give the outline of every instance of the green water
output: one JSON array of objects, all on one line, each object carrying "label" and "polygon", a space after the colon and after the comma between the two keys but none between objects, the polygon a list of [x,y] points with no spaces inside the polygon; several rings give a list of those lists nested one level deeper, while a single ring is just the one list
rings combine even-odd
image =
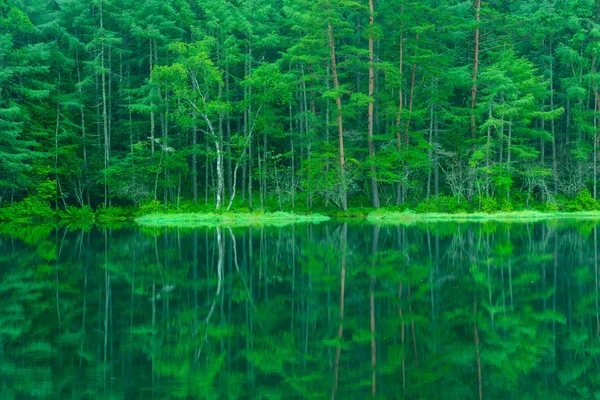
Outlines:
[{"label": "green water", "polygon": [[0,227],[0,399],[365,399],[374,396],[383,399],[478,399],[480,387],[483,399],[529,399],[600,398],[600,308],[597,222],[572,220],[522,224],[484,223],[428,223],[406,226],[330,223],[282,227],[220,228],[189,230],[126,227],[118,229],[47,227],[21,229],[9,226]]}]

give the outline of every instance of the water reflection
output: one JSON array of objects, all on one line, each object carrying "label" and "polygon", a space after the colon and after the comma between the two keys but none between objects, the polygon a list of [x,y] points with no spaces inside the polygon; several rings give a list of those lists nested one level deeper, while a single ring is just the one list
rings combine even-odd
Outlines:
[{"label": "water reflection", "polygon": [[597,223],[586,221],[555,221],[524,224],[480,223],[439,223],[393,226],[335,223],[282,227],[216,228],[193,230],[132,228],[87,230],[47,227],[21,229],[4,226],[0,231],[0,398],[93,398],[362,399],[372,397],[391,399],[538,398],[593,398],[600,395],[600,321]]}]

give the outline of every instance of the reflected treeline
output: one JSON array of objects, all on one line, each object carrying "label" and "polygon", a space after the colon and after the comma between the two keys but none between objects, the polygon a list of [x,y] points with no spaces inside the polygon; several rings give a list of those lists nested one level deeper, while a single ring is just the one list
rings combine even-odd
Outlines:
[{"label": "reflected treeline", "polygon": [[412,399],[472,399],[597,398],[600,385],[600,331],[598,227],[593,221],[558,221],[526,224],[473,223],[467,224],[435,223],[396,227],[333,223],[284,227],[218,228],[195,230],[125,228],[80,230],[65,228],[0,228],[0,398],[287,399]]}]

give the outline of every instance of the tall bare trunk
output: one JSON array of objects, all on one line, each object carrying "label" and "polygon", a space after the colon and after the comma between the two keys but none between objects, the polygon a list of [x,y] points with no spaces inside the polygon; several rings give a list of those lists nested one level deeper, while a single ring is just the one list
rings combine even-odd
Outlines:
[{"label": "tall bare trunk", "polygon": [[[106,48],[103,36],[101,44],[101,81],[102,103],[103,132],[104,134],[104,169],[107,170],[109,166],[110,152],[110,134],[109,130],[107,106],[106,77],[105,54]],[[104,205],[106,208],[109,204],[108,183],[105,178],[104,185]],[[103,16],[103,1],[101,0],[99,5],[100,23],[100,28],[101,32],[104,32]]]},{"label": "tall bare trunk", "polygon": [[374,7],[373,0],[369,0],[369,9],[370,13],[369,22],[370,27],[369,38],[369,96],[371,99],[368,106],[368,140],[369,154],[371,159],[370,162],[372,199],[372,203],[375,208],[380,208],[380,203],[375,163],[375,149],[373,137],[374,119],[374,95],[375,81],[374,58]]},{"label": "tall bare trunk", "polygon": [[[558,179],[557,164],[558,166],[556,143],[556,139],[555,122],[552,118],[550,122],[551,123],[552,145],[553,169],[553,174],[554,194],[556,195],[558,191]],[[550,107],[553,112],[554,110],[554,86],[553,79],[554,81],[553,72],[552,51],[551,50],[550,59]]]},{"label": "tall bare trunk", "polygon": [[[439,174],[440,166],[438,160],[438,156],[434,148],[434,192],[435,196],[439,196]],[[439,122],[438,117],[438,113],[434,113],[434,145],[438,143]]]},{"label": "tall bare trunk", "polygon": [[[412,64],[411,81],[411,86],[410,86],[408,118],[405,124],[405,144],[407,148],[410,142],[409,133],[409,128],[411,121],[412,113],[413,109],[414,93],[416,81],[416,75],[417,65],[416,61]],[[417,33],[415,37],[415,44],[417,47],[419,40],[419,34]],[[417,50],[415,46],[415,52],[414,56],[416,57]]]},{"label": "tall bare trunk", "polygon": [[91,204],[90,202],[89,189],[87,189],[87,181],[88,183],[87,174],[88,163],[87,160],[87,142],[86,135],[85,116],[83,102],[83,94],[81,82],[81,76],[79,55],[79,51],[76,47],[75,52],[77,71],[78,87],[78,91],[80,98],[81,103],[79,107],[81,124],[82,147],[83,153],[83,160],[82,177],[87,195],[87,204],[88,208]]},{"label": "tall bare trunk", "polygon": [[475,36],[474,55],[474,63],[472,73],[471,105],[471,137],[473,140],[476,136],[476,125],[475,112],[477,93],[477,83],[479,63],[480,43],[480,29],[479,25],[481,18],[481,0],[475,0],[476,22]]},{"label": "tall bare trunk", "polygon": [[198,132],[195,126],[192,131],[192,142],[193,146],[192,159],[192,173],[193,197],[194,203],[198,203],[198,173],[197,146],[197,138]]},{"label": "tall bare trunk", "polygon": [[[253,142],[251,136],[249,138],[249,147],[248,170],[248,190],[249,208],[252,209],[253,205],[253,187],[252,171],[253,163]],[[248,87],[247,95],[248,107],[248,124],[254,124],[251,120],[252,116],[252,88]],[[250,76],[251,72],[251,65],[252,49],[249,45],[248,50],[247,75]],[[247,134],[251,135],[251,131]]]},{"label": "tall bare trunk", "polygon": [[328,31],[330,52],[334,89],[337,93],[336,98],[336,102],[338,114],[337,117],[338,125],[339,147],[340,172],[341,184],[341,205],[343,210],[347,210],[347,187],[345,169],[344,140],[343,135],[343,121],[341,97],[339,92],[340,88],[338,77],[338,75],[333,27],[331,22],[328,22]]},{"label": "tall bare trunk", "polygon": [[[403,110],[404,110],[404,98],[403,88],[404,84],[403,71],[403,60],[404,56],[403,37],[404,26],[403,13],[403,6],[401,3],[400,8],[400,13],[401,23],[399,43],[399,77],[400,81],[399,90],[399,108],[396,122],[397,136],[397,149],[399,154],[402,149],[401,126]],[[397,189],[397,194],[396,203],[400,205],[402,194],[401,184],[402,183],[398,182]]]},{"label": "tall bare trunk", "polygon": [[[233,175],[232,177],[233,169],[232,163],[231,142],[231,118],[230,113],[228,110],[225,115],[226,123],[226,137],[227,143],[226,154],[228,154],[227,161],[227,181],[228,193],[230,197],[233,195]],[[228,63],[225,67],[225,82],[226,102],[229,103],[230,101],[230,76],[229,67]]]}]

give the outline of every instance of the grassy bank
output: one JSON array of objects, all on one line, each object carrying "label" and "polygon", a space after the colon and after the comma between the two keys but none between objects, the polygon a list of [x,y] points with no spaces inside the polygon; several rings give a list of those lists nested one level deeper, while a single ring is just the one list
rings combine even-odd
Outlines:
[{"label": "grassy bank", "polygon": [[462,222],[492,221],[507,222],[531,222],[555,219],[596,219],[600,220],[600,211],[564,212],[517,211],[513,212],[483,213],[459,213],[455,214],[435,213],[416,213],[408,211],[402,212],[396,212],[374,211],[367,216],[367,220],[371,222],[386,223],[408,223],[425,221],[430,222],[441,222],[445,221]]},{"label": "grassy bank", "polygon": [[282,226],[295,223],[314,223],[326,221],[331,218],[318,214],[303,215],[285,212],[274,212],[272,213],[225,213],[221,214],[213,213],[199,213],[167,214],[159,213],[146,215],[135,219],[135,222],[143,226],[160,227],[185,227],[222,226],[234,226],[265,225]]},{"label": "grassy bank", "polygon": [[282,212],[266,204],[264,210],[249,210],[244,203],[237,204],[228,212],[215,212],[215,206],[211,204],[196,204],[188,202],[166,206],[158,202],[150,202],[139,207],[121,206],[116,205],[106,208],[101,205],[95,209],[88,207],[76,207],[70,206],[65,209],[53,207],[50,202],[34,198],[28,198],[9,207],[0,207],[0,223],[11,223],[23,225],[56,224],[66,224],[76,226],[126,224],[135,219],[140,225],[151,226],[193,226],[285,225],[293,223],[326,221],[331,218],[341,221],[368,221],[378,223],[400,223],[407,224],[422,221],[536,221],[566,218],[573,219],[600,219],[600,204],[587,194],[552,207],[546,205],[528,209],[518,208],[514,212],[512,208],[500,209],[490,206],[489,201],[479,207],[464,202],[458,203],[455,199],[442,196],[420,204],[405,203],[399,206],[390,206],[379,209],[368,207],[352,207],[345,211],[335,208],[317,204],[312,209],[305,208],[287,209]]}]

